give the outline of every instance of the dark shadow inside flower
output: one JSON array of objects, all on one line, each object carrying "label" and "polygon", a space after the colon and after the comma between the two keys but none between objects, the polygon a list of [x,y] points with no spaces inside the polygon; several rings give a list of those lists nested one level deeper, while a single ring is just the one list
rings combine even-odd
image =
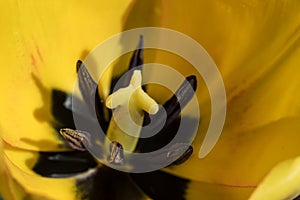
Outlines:
[{"label": "dark shadow inside flower", "polygon": [[62,178],[73,177],[76,185],[76,196],[80,197],[80,199],[85,199],[96,200],[100,197],[104,199],[137,199],[135,198],[141,199],[144,195],[133,181],[128,173],[123,172],[112,169],[105,166],[99,166],[88,152],[83,152],[73,151],[71,152],[40,152],[38,161],[33,168],[34,171],[44,177],[55,178]]},{"label": "dark shadow inside flower", "polygon": [[137,186],[133,181],[130,174],[110,168],[105,166],[101,166],[93,175],[84,179],[77,179],[76,183],[78,191],[81,195],[82,199],[98,200],[99,199],[107,199],[111,200],[118,199],[144,199],[143,196],[145,196],[141,190]]},{"label": "dark shadow inside flower", "polygon": [[[71,151],[69,152],[39,152],[39,157],[38,162],[34,166],[32,170],[44,177],[59,178],[74,176],[81,173],[88,171],[88,170],[96,167],[97,163],[94,159],[88,152]],[[28,163],[32,162],[29,159],[27,162]]]},{"label": "dark shadow inside flower", "polygon": [[186,190],[190,181],[189,180],[174,176],[170,174],[160,171],[153,171],[155,172],[151,172],[140,174],[131,174],[132,179],[133,179],[150,198],[155,199],[185,199],[185,196]]}]

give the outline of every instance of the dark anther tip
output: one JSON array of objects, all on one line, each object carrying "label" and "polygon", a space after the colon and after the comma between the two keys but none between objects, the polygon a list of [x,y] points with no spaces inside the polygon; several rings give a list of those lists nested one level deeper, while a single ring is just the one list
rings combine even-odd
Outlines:
[{"label": "dark anther tip", "polygon": [[119,142],[113,141],[110,143],[110,149],[111,151],[114,146],[123,150],[123,147],[122,146]]},{"label": "dark anther tip", "polygon": [[144,46],[144,42],[143,35],[140,35],[139,39],[139,43],[137,49],[143,49]]},{"label": "dark anther tip", "polygon": [[193,147],[191,146],[190,145],[186,151],[185,151],[183,155],[180,156],[177,160],[172,163],[174,165],[179,165],[183,163],[188,160],[191,155],[192,155],[193,151]]},{"label": "dark anther tip", "polygon": [[112,164],[121,165],[125,164],[124,163],[124,155],[123,148],[121,144],[115,141],[113,141],[112,143],[111,141],[110,148],[110,154],[108,158],[108,162]]},{"label": "dark anther tip", "polygon": [[81,60],[78,60],[76,64],[76,72],[78,72],[80,68],[83,63]]},{"label": "dark anther tip", "polygon": [[186,77],[186,79],[190,84],[194,91],[196,90],[197,86],[197,79],[195,75],[191,75],[191,76]]}]

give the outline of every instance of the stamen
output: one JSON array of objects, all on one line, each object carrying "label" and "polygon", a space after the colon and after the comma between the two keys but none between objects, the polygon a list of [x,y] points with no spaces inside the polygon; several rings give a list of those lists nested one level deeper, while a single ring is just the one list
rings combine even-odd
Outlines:
[{"label": "stamen", "polygon": [[106,131],[108,124],[107,120],[105,118],[105,114],[103,109],[104,107],[103,102],[100,98],[97,88],[98,87],[96,83],[93,79],[85,65],[82,61],[78,60],[77,63],[76,67],[77,71],[78,81],[80,92],[83,98],[84,102],[88,108],[91,114],[93,117],[95,112],[97,117],[97,118],[102,128],[102,129]]},{"label": "stamen", "polygon": [[[177,160],[172,163],[172,165],[179,165],[183,163],[192,155],[193,151],[193,147],[191,146],[189,146],[185,151]],[[180,151],[176,150],[174,151],[172,151],[168,152],[168,155],[173,154],[180,153]]]},{"label": "stamen", "polygon": [[78,60],[76,65],[78,76],[79,88],[82,95],[83,99],[89,108],[91,112],[95,112],[94,111],[95,108],[91,105],[94,105],[96,88],[97,88],[97,84],[96,83],[91,76],[86,67],[82,61]]},{"label": "stamen", "polygon": [[108,158],[108,162],[112,164],[114,164],[123,165],[124,163],[124,157],[123,148],[121,144],[115,141],[113,141],[110,145],[110,156]]},{"label": "stamen", "polygon": [[[187,77],[185,81],[183,82],[175,93],[169,100],[165,102],[163,106],[167,114],[167,120],[164,125],[165,130],[166,129],[178,118],[181,111],[192,98],[194,96],[197,85],[197,83],[196,76],[191,76]],[[160,127],[164,122],[159,111],[157,115],[153,116],[153,122],[152,126],[153,130],[157,130],[158,128],[156,127]],[[145,125],[148,122],[144,122]],[[147,118],[144,119],[147,120]]]},{"label": "stamen", "polygon": [[197,83],[196,76],[192,76],[194,75],[187,77],[185,81],[183,82],[179,88],[171,98],[164,104],[164,108],[166,109],[168,118],[169,118],[168,121],[169,121],[171,117],[172,119],[178,117],[181,111],[185,106],[192,98],[194,96],[197,85]]},{"label": "stamen", "polygon": [[73,149],[81,151],[85,151],[86,150],[85,145],[87,145],[91,146],[90,135],[89,133],[85,131],[75,130],[67,128],[62,128],[64,129],[60,129],[60,133],[68,143]]},{"label": "stamen", "polygon": [[[155,155],[149,159],[149,163],[156,164],[162,162],[160,161],[169,162],[173,162],[167,166],[169,166],[182,164],[183,163],[192,155],[193,151],[193,147],[191,146],[187,143],[174,143],[169,147],[165,149],[164,150],[162,153]],[[173,160],[176,159],[175,161]]]}]

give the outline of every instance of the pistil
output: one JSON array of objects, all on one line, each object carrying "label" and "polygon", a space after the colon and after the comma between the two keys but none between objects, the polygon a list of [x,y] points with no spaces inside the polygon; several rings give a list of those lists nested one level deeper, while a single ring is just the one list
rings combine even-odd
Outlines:
[{"label": "pistil", "polygon": [[110,141],[108,143],[116,141],[121,144],[125,151],[134,151],[137,143],[140,132],[142,128],[144,117],[144,111],[152,115],[158,112],[159,106],[154,99],[151,98],[147,93],[143,91],[142,86],[142,75],[140,70],[134,70],[132,77],[128,86],[120,89],[110,95],[106,100],[106,106],[111,109],[113,109],[113,116],[108,127],[107,136]]}]

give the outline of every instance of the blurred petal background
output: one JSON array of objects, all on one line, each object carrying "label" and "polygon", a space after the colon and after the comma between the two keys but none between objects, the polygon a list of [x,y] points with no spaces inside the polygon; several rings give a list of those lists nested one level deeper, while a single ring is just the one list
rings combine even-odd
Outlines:
[{"label": "blurred petal background", "polygon": [[[0,129],[1,138],[0,193],[5,199],[127,199],[170,199],[248,199],[253,192],[252,199],[292,199],[299,195],[300,189],[299,160],[300,132],[299,113],[299,91],[300,22],[300,2],[296,0],[287,1],[229,0],[195,1],[148,0],[142,1],[134,0],[86,1],[11,1],[0,1],[1,11],[1,70]],[[155,61],[175,68],[185,75],[196,74],[199,81],[197,95],[201,111],[201,123],[193,145],[195,152],[184,164],[152,173],[131,176],[104,168],[101,172],[96,170],[92,159],[70,161],[70,163],[84,163],[83,167],[67,177],[52,178],[44,177],[33,170],[37,162],[42,156],[41,152],[54,152],[53,159],[63,155],[54,153],[66,151],[65,143],[58,137],[57,130],[68,119],[58,119],[54,102],[54,97],[64,98],[64,94],[71,93],[76,76],[75,65],[77,59],[84,59],[93,48],[112,35],[128,29],[155,26],[177,30],[193,38],[205,48],[218,66],[224,80],[228,102],[226,123],[220,139],[211,153],[203,159],[199,159],[197,155],[209,123],[210,115],[210,102],[208,93],[200,75],[194,72],[188,62],[165,52],[155,53]],[[150,90],[150,94],[159,100],[167,99],[167,94],[156,93]],[[254,190],[262,182],[261,189]],[[58,166],[70,166],[64,163]]]}]

